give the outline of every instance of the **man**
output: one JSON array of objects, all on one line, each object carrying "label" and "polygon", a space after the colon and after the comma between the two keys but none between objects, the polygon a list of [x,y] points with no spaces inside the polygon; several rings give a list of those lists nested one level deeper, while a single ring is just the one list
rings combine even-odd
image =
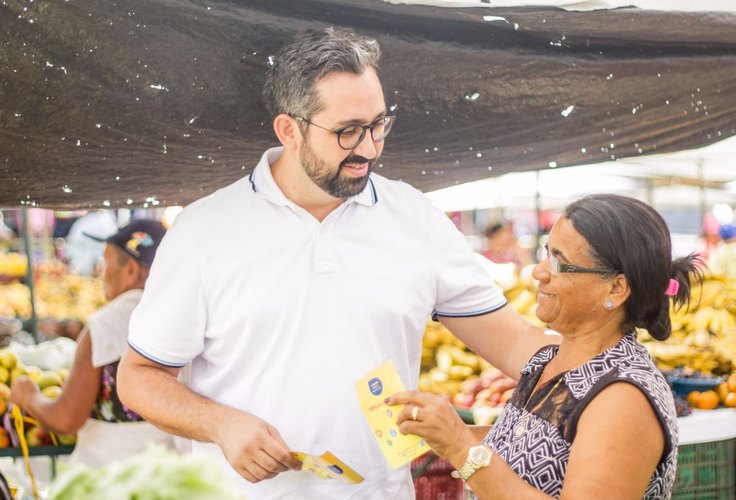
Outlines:
[{"label": "man", "polygon": [[[522,362],[511,350],[518,337],[543,346],[542,335],[506,307],[504,297],[477,264],[470,247],[448,219],[414,188],[373,174],[395,117],[389,116],[376,70],[380,50],[377,42],[345,29],[306,33],[282,50],[266,83],[265,97],[281,147],[267,150],[251,175],[189,206],[178,217],[162,245],[160,259],[153,269],[151,285],[132,319],[130,346],[120,366],[121,396],[126,403],[163,429],[193,439],[193,453],[211,456],[240,480],[247,497],[260,499],[415,498],[408,466],[391,471],[360,409],[353,383],[391,357],[407,387],[416,388],[421,356],[421,336],[432,311],[479,354],[493,358],[500,368],[519,368]],[[298,471],[299,465],[290,451],[320,454],[328,450],[367,479],[356,486],[322,479]],[[177,382],[178,369],[192,362],[188,388]]]},{"label": "man", "polygon": [[143,451],[150,443],[159,442],[171,446],[173,437],[148,423],[121,403],[116,390],[116,372],[120,358],[126,348],[130,315],[140,300],[158,246],[166,231],[162,224],[153,220],[135,220],[106,239],[86,235],[96,240],[106,242],[104,250],[104,294],[109,303],[88,318],[86,326],[79,335],[74,360],[62,392],[53,399],[42,394],[36,384],[24,376],[14,380],[11,387],[11,400],[39,420],[44,428],[62,434],[77,434],[77,442],[70,460],[83,463],[89,467],[99,467]]}]

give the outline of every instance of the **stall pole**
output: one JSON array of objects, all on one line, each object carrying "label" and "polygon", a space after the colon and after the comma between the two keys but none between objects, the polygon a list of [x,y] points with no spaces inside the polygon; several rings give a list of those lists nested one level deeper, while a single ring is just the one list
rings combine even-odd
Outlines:
[{"label": "stall pole", "polygon": [[23,228],[23,238],[27,261],[26,280],[26,285],[29,290],[31,307],[30,330],[36,343],[38,343],[38,338],[37,317],[35,305],[34,280],[32,254],[32,248],[30,236],[30,229],[28,217],[27,208],[22,208]]},{"label": "stall pole", "polygon": [[706,195],[704,175],[703,159],[698,157],[697,162],[697,166],[699,186],[700,196],[700,210],[701,230],[701,234],[704,234],[704,230],[703,224],[705,220],[705,216],[707,211],[706,199]]},{"label": "stall pole", "polygon": [[540,242],[543,235],[541,216],[541,206],[540,183],[540,171],[536,170],[535,205],[535,211],[537,227],[534,249],[534,262],[539,262],[540,248]]}]

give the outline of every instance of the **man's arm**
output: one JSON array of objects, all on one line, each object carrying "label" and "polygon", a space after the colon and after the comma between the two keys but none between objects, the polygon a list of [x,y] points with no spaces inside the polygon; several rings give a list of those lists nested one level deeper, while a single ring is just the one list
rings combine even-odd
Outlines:
[{"label": "man's arm", "polygon": [[74,360],[67,380],[60,395],[54,399],[48,398],[41,394],[36,384],[27,377],[19,377],[12,382],[11,389],[11,401],[19,406],[40,422],[44,428],[62,434],[74,434],[86,421],[90,415],[99,391],[100,383],[101,368],[96,368],[92,365],[91,342],[89,331],[86,327],[78,337]]},{"label": "man's arm", "polygon": [[543,346],[553,344],[560,344],[561,338],[557,335],[544,334],[545,330],[531,324],[507,305],[496,311],[479,316],[467,317],[439,317],[440,322],[445,326],[474,352],[488,361],[509,376],[515,379],[520,378],[520,371],[533,355]]},{"label": "man's arm", "polygon": [[289,448],[274,427],[254,415],[221,404],[195,393],[177,380],[178,368],[167,367],[154,362],[128,348],[120,363],[118,371],[118,393],[122,402],[150,422],[167,432],[199,441],[216,443],[221,448],[233,468],[248,481],[255,482],[270,478],[289,469],[299,469],[301,464],[291,456]]}]

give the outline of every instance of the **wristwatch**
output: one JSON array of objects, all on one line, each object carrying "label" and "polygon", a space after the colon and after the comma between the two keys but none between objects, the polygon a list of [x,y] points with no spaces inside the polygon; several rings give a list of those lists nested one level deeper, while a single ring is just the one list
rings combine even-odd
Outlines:
[{"label": "wristwatch", "polygon": [[484,444],[483,444],[469,448],[468,459],[458,471],[461,478],[466,481],[478,470],[489,465],[493,454],[491,448]]}]

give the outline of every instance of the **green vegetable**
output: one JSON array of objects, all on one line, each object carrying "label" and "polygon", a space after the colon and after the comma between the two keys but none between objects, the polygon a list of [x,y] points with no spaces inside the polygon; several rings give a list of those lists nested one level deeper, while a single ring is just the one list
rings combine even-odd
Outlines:
[{"label": "green vegetable", "polygon": [[57,477],[49,487],[48,500],[97,500],[101,498],[108,500],[244,500],[244,495],[236,490],[218,467],[204,459],[186,455],[179,455],[159,446],[151,446],[146,452],[122,461],[111,464],[101,469],[91,470],[81,465],[73,465]]}]

